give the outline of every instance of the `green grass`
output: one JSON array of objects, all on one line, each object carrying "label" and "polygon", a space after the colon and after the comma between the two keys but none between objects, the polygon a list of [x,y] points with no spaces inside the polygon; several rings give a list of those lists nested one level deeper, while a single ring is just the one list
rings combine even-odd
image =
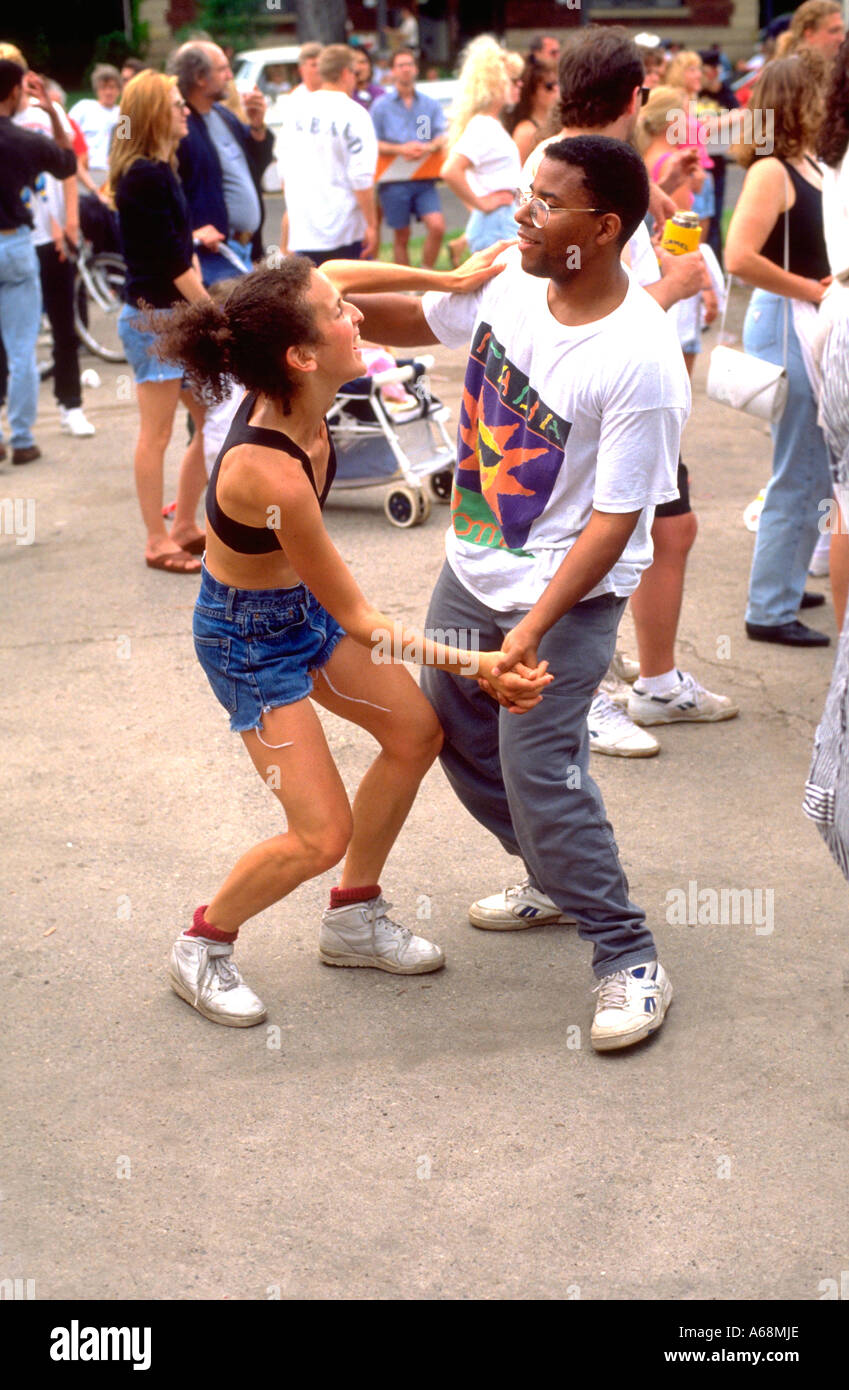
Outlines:
[{"label": "green grass", "polygon": [[[447,248],[447,242],[463,235],[463,229],[447,230],[442,244],[435,268],[439,270],[451,270],[451,263]],[[424,237],[410,238],[409,246],[410,264],[420,269]],[[378,254],[378,260],[385,262],[391,262],[393,258],[393,247],[391,241],[381,243]]]}]

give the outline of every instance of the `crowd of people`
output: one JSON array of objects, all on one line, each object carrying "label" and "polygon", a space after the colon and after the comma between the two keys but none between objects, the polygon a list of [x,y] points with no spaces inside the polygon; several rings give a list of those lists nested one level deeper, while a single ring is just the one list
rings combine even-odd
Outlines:
[{"label": "crowd of people", "polygon": [[[830,535],[832,591],[841,624],[849,590],[849,411],[846,288],[849,271],[849,45],[833,0],[806,0],[772,51],[738,82],[720,49],[666,51],[656,36],[588,25],[562,42],[543,34],[521,55],[483,34],[464,51],[450,115],[418,86],[418,42],[401,42],[384,71],[348,45],[304,45],[275,146],[262,92],[236,93],[227,54],[205,35],[181,45],[164,74],[137,61],[93,69],[93,95],[68,111],[9,45],[0,46],[0,320],[14,464],[37,459],[35,342],[43,306],[54,330],[55,388],[64,428],[81,437],[94,431],[83,413],[70,302],[80,225],[111,227],[128,267],[120,334],[135,381],[139,423],[134,465],[149,568],[202,576],[193,629],[199,660],[256,768],[283,805],[288,830],[247,853],[173,947],[172,987],[207,1018],[236,1027],[260,1022],[266,1011],[231,960],[239,927],[305,880],[345,860],[320,930],[324,961],[413,974],[440,968],[443,951],[390,919],[378,879],[424,773],[437,756],[463,805],[525,865],[526,880],[471,905],[472,924],[492,931],[571,921],[592,948],[599,993],[591,1039],[598,1050],[628,1046],[661,1027],[672,993],[643,912],[632,900],[589,761],[590,753],[645,758],[661,750],[654,729],[671,722],[720,723],[739,709],[678,665],[676,642],[688,561],[698,530],[680,445],[703,328],[718,317],[727,293],[722,267],[752,289],[743,336],[745,352],[786,369],[788,405],[773,426],[773,463],[756,539],[744,627],[749,639],[806,648],[830,642],[797,615],[825,601],[804,586],[832,491],[846,522]],[[362,373],[364,341],[401,348],[438,342],[468,351],[446,560],[422,632],[408,630],[370,605],[334,548],[321,515],[336,467],[325,416],[341,384]],[[806,803],[849,876],[847,640],[841,650]],[[381,749],[350,808],[311,701],[368,729]],[[163,465],[181,400],[192,418],[170,529],[163,518]],[[275,263],[264,264],[262,177],[276,155],[286,206]],[[469,211],[466,229],[449,247],[454,270],[436,270],[446,230],[439,179]],[[370,659],[390,631],[424,666],[420,693],[402,667]],[[660,245],[666,220],[683,213],[702,232],[699,249],[674,255]],[[221,402],[231,402],[226,436],[207,485],[204,426]],[[726,172],[733,159],[747,171],[725,235]],[[616,650],[617,627],[630,601],[639,661]],[[431,642],[428,632],[477,632],[480,652]],[[706,132],[745,104],[732,144]],[[420,269],[409,266],[414,223],[424,227]],[[376,260],[384,222],[392,241],[392,263]],[[769,118],[769,145],[749,135],[759,115]],[[196,514],[206,489],[205,530]]]}]

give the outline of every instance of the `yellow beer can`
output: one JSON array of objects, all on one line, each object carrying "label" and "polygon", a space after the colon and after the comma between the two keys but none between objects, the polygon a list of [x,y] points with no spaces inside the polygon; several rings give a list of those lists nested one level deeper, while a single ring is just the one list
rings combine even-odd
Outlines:
[{"label": "yellow beer can", "polygon": [[697,250],[700,244],[701,234],[700,220],[697,214],[689,211],[680,211],[666,221],[661,242],[662,248],[672,254],[685,254]]}]

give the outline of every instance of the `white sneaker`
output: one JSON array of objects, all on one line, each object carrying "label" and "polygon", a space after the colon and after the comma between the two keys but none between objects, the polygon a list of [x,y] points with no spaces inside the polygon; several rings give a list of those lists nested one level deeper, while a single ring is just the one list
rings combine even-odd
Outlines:
[{"label": "white sneaker", "polygon": [[626,710],[633,721],[642,726],[664,724],[675,722],[715,722],[735,717],[740,709],[727,697],[707,691],[691,674],[678,670],[679,684],[665,695],[653,695],[637,686],[631,689]]},{"label": "white sneaker", "polygon": [[617,648],[609,667],[609,673],[624,682],[632,685],[637,678],[640,670],[639,663],[628,657]]},{"label": "white sneaker", "polygon": [[631,686],[613,673],[612,664],[599,685],[599,690],[605,694],[613,703],[621,708],[626,708],[631,692]]},{"label": "white sneaker", "polygon": [[591,1031],[591,1042],[596,1051],[612,1050],[636,1043],[661,1027],[672,997],[672,986],[662,966],[656,960],[647,964],[623,970],[604,976],[594,992],[598,992],[598,999]]},{"label": "white sneaker", "polygon": [[473,903],[469,909],[469,919],[472,925],[480,929],[503,931],[516,930],[545,924],[574,924],[574,920],[563,914],[551,899],[540,891],[533,888],[527,878],[524,882],[509,887],[503,891]]},{"label": "white sneaker", "polygon": [[328,965],[372,967],[396,974],[416,974],[434,971],[444,966],[444,954],[438,946],[413,934],[406,928],[392,921],[386,914],[386,909],[392,905],[380,897],[323,912],[319,941],[319,956]]},{"label": "white sneaker", "polygon": [[593,699],[587,718],[591,751],[620,757],[650,757],[660,752],[660,745],[654,737],[636,726],[629,716],[613,702],[607,694],[599,693]]},{"label": "white sneaker", "polygon": [[91,436],[95,434],[95,428],[84,414],[81,407],[71,408],[60,407],[60,422],[62,431],[76,437]]},{"label": "white sneaker", "polygon": [[267,1015],[262,1002],[244,982],[238,970],[231,960],[234,945],[182,934],[172,948],[170,963],[170,984],[177,994],[210,1021],[234,1027],[249,1027],[264,1021]]}]

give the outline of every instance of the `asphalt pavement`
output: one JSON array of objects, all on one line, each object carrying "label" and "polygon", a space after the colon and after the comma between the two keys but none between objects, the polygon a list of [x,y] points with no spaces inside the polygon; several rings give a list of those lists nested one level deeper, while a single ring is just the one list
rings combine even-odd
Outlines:
[{"label": "asphalt pavement", "polygon": [[[240,968],[268,1006],[268,1024],[247,1031],[214,1027],[168,988],[169,945],[244,849],[280,828],[280,813],[213,698],[191,648],[191,611],[198,580],[147,570],[131,468],[137,419],[126,369],[98,365],[104,384],[84,399],[97,436],[76,442],[61,433],[49,383],[42,387],[37,436],[44,458],[22,469],[0,464],[4,756],[2,761],[3,1123],[0,1135],[0,1279],[32,1280],[36,1299],[499,1298],[819,1300],[847,1268],[847,886],[800,806],[835,649],[800,651],[747,642],[742,619],[753,541],[741,513],[770,475],[767,427],[705,400],[703,352],[684,450],[701,531],[689,564],[678,663],[741,706],[733,722],[660,730],[661,756],[648,760],[593,759],[636,901],[645,906],[676,996],[664,1027],[652,1041],[621,1053],[597,1055],[588,1044],[594,997],[588,949],[568,926],[489,934],[468,926],[467,905],[515,880],[520,867],[459,806],[438,768],[429,774],[383,877],[397,917],[445,948],[445,971],[413,978],[323,967],[317,956],[318,923],[334,874],[305,885],[242,931]],[[325,518],[336,543],[369,594],[389,613],[420,622],[441,564],[445,509],[410,531],[388,524],[381,488],[331,495]],[[347,786],[353,790],[374,752],[367,735],[329,715],[322,719]],[[464,354],[438,350],[433,386],[457,414]],[[714,902],[721,908],[683,926],[669,904]],[[812,621],[836,637],[831,601]],[[182,426],[166,462],[172,495]],[[636,652],[627,614],[622,645]]]}]

